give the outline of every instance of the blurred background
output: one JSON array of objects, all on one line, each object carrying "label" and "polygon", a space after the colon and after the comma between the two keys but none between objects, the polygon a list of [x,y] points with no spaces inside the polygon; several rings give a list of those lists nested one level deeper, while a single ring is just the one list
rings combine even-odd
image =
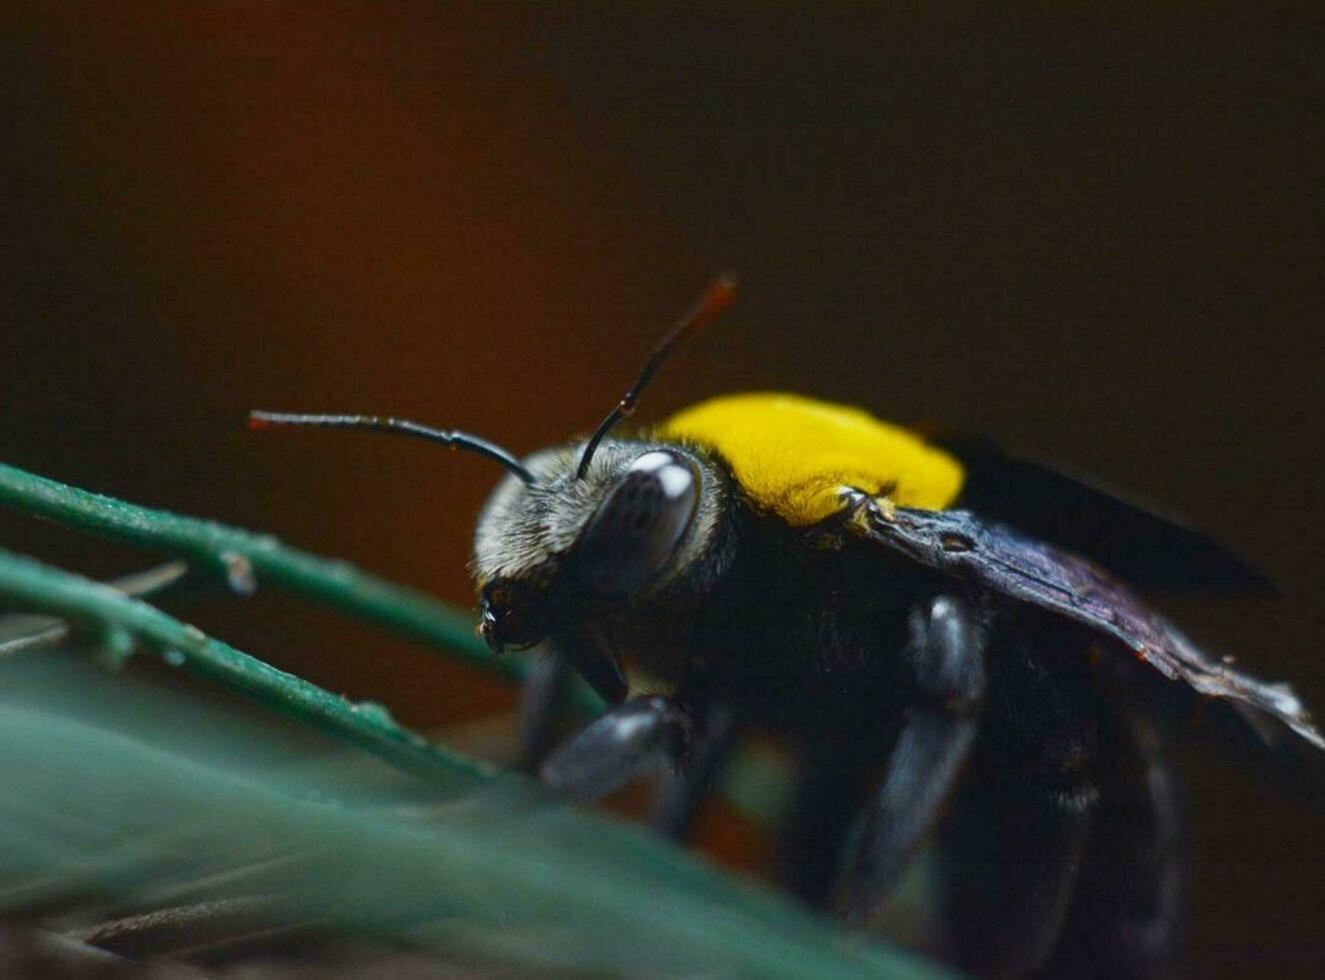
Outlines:
[{"label": "blurred background", "polygon": [[[473,430],[523,453],[593,426],[623,390],[659,331],[722,268],[741,274],[738,306],[668,366],[640,412],[649,419],[725,389],[782,388],[867,406],[889,420],[942,422],[1086,472],[1187,514],[1279,582],[1283,597],[1169,603],[1196,638],[1265,675],[1289,680],[1325,712],[1322,591],[1320,338],[1325,291],[1325,147],[1318,47],[1307,22],[1282,13],[1075,19],[911,4],[669,7],[227,3],[62,6],[4,15],[0,47],[4,222],[0,222],[0,460],[94,490],[263,530],[466,605],[472,601],[465,568],[474,516],[499,474],[489,462],[410,442],[331,434],[251,436],[241,426],[247,409],[386,412]],[[1318,975],[1325,967],[1321,819],[1197,733],[1180,749],[1192,807],[1193,921],[1189,958],[1196,976]],[[336,690],[389,704],[403,722],[435,729],[510,705],[511,692],[425,651],[262,593],[199,605],[191,618],[248,651]],[[97,576],[137,569],[151,559],[0,513],[2,544]],[[729,862],[745,853],[738,834],[710,834]]]}]

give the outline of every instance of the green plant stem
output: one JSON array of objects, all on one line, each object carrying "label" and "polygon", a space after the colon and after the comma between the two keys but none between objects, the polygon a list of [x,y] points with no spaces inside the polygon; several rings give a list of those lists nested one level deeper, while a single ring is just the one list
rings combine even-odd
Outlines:
[{"label": "green plant stem", "polygon": [[106,651],[115,656],[127,655],[136,645],[169,663],[211,680],[298,721],[305,722],[363,748],[403,770],[456,787],[458,781],[464,788],[497,775],[497,769],[431,744],[421,736],[397,725],[383,708],[373,705],[358,705],[249,656],[152,607],[103,584],[0,550],[0,594],[23,607],[55,615],[103,640]]},{"label": "green plant stem", "polygon": [[[0,616],[0,658],[38,650],[58,648],[67,642],[70,630],[67,623],[56,617],[46,617],[19,613]],[[176,561],[108,581],[104,583],[122,594],[140,598],[157,595],[177,585],[188,576],[188,564]]]},{"label": "green plant stem", "polygon": [[[272,585],[436,647],[490,671],[515,679],[522,679],[528,668],[522,657],[495,657],[474,633],[472,616],[421,593],[383,580],[345,562],[326,559],[282,544],[277,538],[209,521],[152,509],[76,488],[0,463],[0,504],[143,548],[183,558],[222,577],[233,588],[243,594],[259,583]],[[580,692],[580,706],[595,713],[603,707],[591,692]]]}]

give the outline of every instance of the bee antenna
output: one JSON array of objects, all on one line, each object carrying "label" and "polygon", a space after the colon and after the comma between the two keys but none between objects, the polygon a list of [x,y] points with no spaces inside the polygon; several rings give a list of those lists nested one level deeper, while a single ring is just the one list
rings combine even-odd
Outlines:
[{"label": "bee antenna", "polygon": [[305,426],[354,428],[412,436],[440,443],[452,448],[473,451],[496,461],[528,485],[537,483],[533,474],[510,452],[482,438],[461,431],[436,429],[408,420],[382,416],[359,415],[274,413],[263,411],[250,411],[247,421],[248,429],[255,431],[291,426]]},{"label": "bee antenna", "polygon": [[587,442],[576,472],[576,479],[583,479],[595,452],[601,441],[620,420],[633,412],[643,391],[674,350],[694,332],[712,320],[728,306],[734,296],[737,284],[736,276],[725,272],[715,280],[699,300],[664,334],[648,357],[634,382],[625,395],[601,423]]}]

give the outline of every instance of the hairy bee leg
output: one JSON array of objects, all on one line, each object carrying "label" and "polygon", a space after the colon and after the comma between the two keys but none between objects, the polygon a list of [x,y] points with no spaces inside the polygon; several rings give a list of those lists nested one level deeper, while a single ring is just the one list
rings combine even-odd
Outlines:
[{"label": "hairy bee leg", "polygon": [[1053,951],[1071,904],[1099,802],[1099,696],[1085,663],[1069,634],[1035,619],[1019,625],[1009,646],[991,650],[987,661],[991,670],[981,734],[943,835],[942,923],[944,952],[957,966],[984,977],[1022,977],[1041,966]]},{"label": "hairy bee leg", "polygon": [[674,839],[684,839],[689,833],[697,810],[704,797],[716,785],[736,735],[735,719],[727,705],[709,702],[700,711],[703,728],[696,735],[686,758],[665,775],[651,820],[652,827],[659,833]]},{"label": "hairy bee leg", "polygon": [[1128,710],[1115,720],[1105,761],[1100,808],[1079,876],[1078,887],[1056,952],[1042,973],[1046,977],[1156,977],[1173,976],[1186,892],[1183,821],[1176,780],[1152,721],[1140,711]]},{"label": "hairy bee leg", "polygon": [[552,753],[542,766],[541,775],[546,783],[579,800],[592,801],[612,793],[634,776],[682,753],[695,723],[687,708],[675,699],[662,696],[646,696],[631,699],[604,715]]},{"label": "hairy bee leg", "polygon": [[956,965],[985,977],[1023,977],[1040,966],[1053,950],[1070,903],[1099,794],[1093,783],[1083,780],[1074,784],[984,788],[969,797],[964,830],[948,843],[945,952]]},{"label": "hairy bee leg", "polygon": [[804,760],[789,816],[778,843],[778,876],[787,890],[812,907],[825,908],[830,903],[841,862],[841,850],[859,806],[864,786],[864,767],[846,745],[820,746]]},{"label": "hairy bee leg", "polygon": [[864,830],[848,870],[842,916],[852,925],[865,925],[885,897],[947,799],[963,767],[976,734],[985,684],[983,628],[969,604],[956,596],[937,596],[912,611],[906,660],[914,684],[916,700],[892,750],[884,780],[868,809]]},{"label": "hairy bee leg", "polygon": [[569,656],[558,647],[533,656],[521,693],[519,709],[520,755],[518,768],[522,771],[535,774],[555,743],[558,723],[565,714],[571,680],[572,668]]}]

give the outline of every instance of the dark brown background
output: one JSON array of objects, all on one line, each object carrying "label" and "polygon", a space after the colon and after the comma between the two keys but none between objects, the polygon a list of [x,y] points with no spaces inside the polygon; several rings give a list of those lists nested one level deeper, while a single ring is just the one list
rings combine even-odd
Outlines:
[{"label": "dark brown background", "polygon": [[[248,436],[239,425],[247,408],[387,411],[469,428],[526,451],[592,425],[619,393],[658,330],[721,267],[742,273],[740,307],[667,368],[645,405],[652,416],[726,388],[787,388],[869,406],[890,419],[938,419],[1085,469],[1187,512],[1287,586],[1285,598],[1174,606],[1196,636],[1325,702],[1320,504],[1323,139],[1317,24],[1287,15],[992,18],[915,3],[883,13],[742,6],[622,12],[607,5],[558,12],[496,7],[231,4],[78,8],[5,19],[0,51],[4,217],[0,236],[0,458],[83,486],[273,532],[463,603],[470,599],[464,570],[473,515],[497,474],[487,462],[386,439]],[[1185,749],[1194,808],[1195,919],[1190,956],[1200,975],[1318,974],[1324,967],[1320,819],[1221,759],[1209,739]],[[247,606],[203,607],[199,620],[250,650],[337,689],[387,702],[409,723],[437,726],[508,702],[507,694],[424,653],[268,596]],[[2,515],[6,544],[100,575],[136,566],[142,558]]]}]

